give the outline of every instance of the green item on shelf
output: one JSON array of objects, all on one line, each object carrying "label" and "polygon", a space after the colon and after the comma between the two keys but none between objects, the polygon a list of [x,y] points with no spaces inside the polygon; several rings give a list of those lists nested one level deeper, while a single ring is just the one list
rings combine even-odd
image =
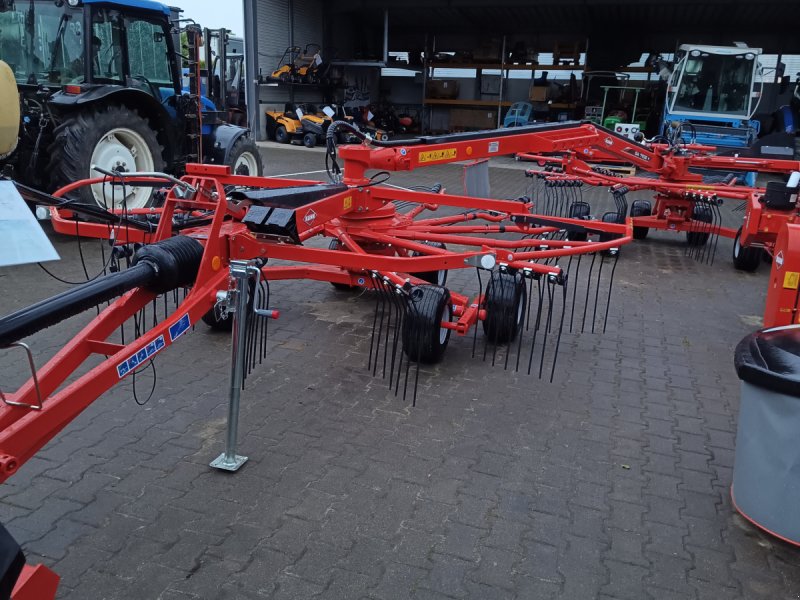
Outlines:
[{"label": "green item on shelf", "polygon": [[613,130],[615,126],[622,121],[621,117],[615,116],[607,116],[603,121],[603,127]]}]

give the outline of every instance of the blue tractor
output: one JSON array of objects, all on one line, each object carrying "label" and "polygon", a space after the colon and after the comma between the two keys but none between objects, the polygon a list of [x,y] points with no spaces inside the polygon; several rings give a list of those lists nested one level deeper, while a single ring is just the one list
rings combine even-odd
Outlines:
[{"label": "blue tractor", "polygon": [[695,45],[680,45],[677,62],[669,80],[663,119],[664,134],[677,123],[681,125],[680,129],[684,141],[726,148],[747,148],[753,145],[760,133],[760,122],[752,118],[760,101],[763,84],[756,83],[761,70],[758,58],[762,51],[756,48]]},{"label": "blue tractor", "polygon": [[[187,161],[227,165],[238,174],[262,175],[262,158],[247,128],[228,124],[226,113],[200,94],[200,53],[202,29],[194,24],[185,29],[188,48],[181,48],[181,33],[177,27],[179,12],[153,0],[0,0],[0,58],[11,67],[20,91],[21,115],[20,139],[15,153],[5,163],[4,170],[21,182],[50,192],[76,180],[99,176],[94,165],[107,171],[130,172],[166,171],[180,176]],[[110,185],[99,183],[78,193],[75,201],[140,208],[150,205],[153,197],[152,189],[128,187],[123,199],[118,189],[111,201]],[[182,90],[181,72],[184,65],[190,69],[189,92]]]}]

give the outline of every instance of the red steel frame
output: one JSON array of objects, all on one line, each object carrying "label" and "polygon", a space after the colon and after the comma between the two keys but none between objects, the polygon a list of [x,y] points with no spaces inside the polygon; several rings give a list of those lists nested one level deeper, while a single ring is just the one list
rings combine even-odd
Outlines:
[{"label": "red steel frame", "polygon": [[[767,209],[761,202],[766,189],[718,184],[703,184],[702,176],[689,169],[710,169],[725,172],[751,172],[785,174],[800,170],[800,161],[722,156],[714,155],[715,147],[699,145],[681,146],[681,153],[676,152],[663,143],[644,146],[608,132],[600,132],[594,137],[588,136],[559,156],[548,156],[541,153],[560,151],[529,148],[517,154],[520,159],[561,165],[565,174],[575,176],[592,185],[614,185],[622,183],[632,190],[648,189],[656,192],[656,203],[651,216],[633,217],[633,226],[676,231],[691,231],[693,227],[691,223],[694,205],[693,195],[702,194],[747,202],[746,211],[740,243],[744,246],[758,246],[772,252],[778,232],[784,223],[800,223],[800,209],[790,212]],[[624,161],[648,172],[658,174],[657,178],[607,176],[592,170],[588,162],[606,160],[610,157]],[[718,230],[723,237],[735,238],[737,230],[723,227]]]}]

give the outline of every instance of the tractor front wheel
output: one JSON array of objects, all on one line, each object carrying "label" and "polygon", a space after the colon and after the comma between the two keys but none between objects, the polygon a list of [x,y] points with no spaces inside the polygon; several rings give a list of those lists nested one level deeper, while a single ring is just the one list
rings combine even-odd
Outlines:
[{"label": "tractor front wheel", "polygon": [[[59,188],[82,179],[102,177],[100,173],[93,170],[91,166],[96,165],[108,171],[131,172],[161,172],[164,168],[162,150],[154,130],[148,121],[134,110],[123,106],[113,105],[101,110],[90,108],[65,120],[54,131],[54,141],[50,148],[50,163],[51,181],[54,187]],[[85,203],[93,203],[110,208],[145,208],[151,201],[154,191],[148,187],[119,186],[108,183],[98,183],[75,191],[71,197]]]},{"label": "tractor front wheel", "polygon": [[303,145],[307,148],[313,148],[316,146],[317,138],[316,134],[308,132],[304,134],[303,139]]},{"label": "tractor front wheel", "polygon": [[263,166],[261,154],[255,142],[250,138],[246,136],[242,136],[236,142],[229,154],[227,163],[231,169],[231,173],[235,175],[254,176],[263,176]]}]

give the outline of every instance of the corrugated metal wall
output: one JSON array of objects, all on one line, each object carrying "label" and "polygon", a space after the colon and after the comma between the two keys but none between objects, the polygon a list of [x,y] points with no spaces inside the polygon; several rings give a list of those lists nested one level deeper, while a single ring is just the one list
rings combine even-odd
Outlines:
[{"label": "corrugated metal wall", "polygon": [[[266,77],[276,69],[286,48],[291,44],[303,47],[309,43],[323,43],[323,0],[259,0],[257,17],[259,34],[258,44],[259,48],[259,65],[262,76]],[[322,100],[321,92],[314,87],[282,85],[278,86],[262,85],[260,89],[260,101],[270,109],[282,108],[285,103],[290,101],[293,90],[295,103],[308,102],[316,103]],[[290,35],[290,24],[293,20],[294,37]]]}]

